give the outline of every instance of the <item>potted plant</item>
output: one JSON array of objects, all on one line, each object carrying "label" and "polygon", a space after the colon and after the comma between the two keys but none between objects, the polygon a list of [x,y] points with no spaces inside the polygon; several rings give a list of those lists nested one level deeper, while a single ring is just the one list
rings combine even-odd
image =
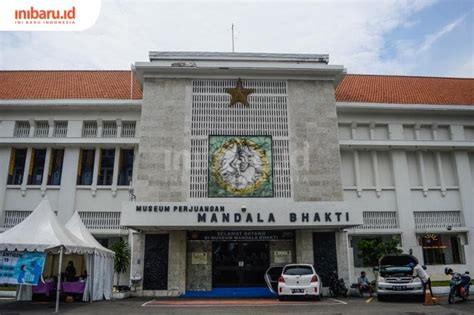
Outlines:
[{"label": "potted plant", "polygon": [[120,286],[120,274],[125,272],[129,266],[130,262],[131,254],[128,242],[121,240],[113,244],[111,248],[115,253],[114,262],[114,270],[117,274],[117,282],[113,292],[113,299],[122,299],[130,296],[129,286]]}]

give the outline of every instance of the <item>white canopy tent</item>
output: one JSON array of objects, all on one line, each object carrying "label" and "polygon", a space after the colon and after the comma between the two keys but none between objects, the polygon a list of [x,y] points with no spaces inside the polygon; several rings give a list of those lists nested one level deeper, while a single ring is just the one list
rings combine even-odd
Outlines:
[{"label": "white canopy tent", "polygon": [[66,228],[75,236],[90,247],[94,249],[93,255],[86,255],[85,258],[88,275],[86,282],[86,286],[83,297],[83,301],[91,301],[100,300],[104,298],[108,300],[111,299],[113,282],[114,252],[102,246],[92,235],[84,225],[78,213],[76,211],[66,224]]},{"label": "white canopy tent", "polygon": [[[92,270],[99,269],[99,271],[93,274],[104,275],[108,279],[106,275],[113,271],[113,254],[98,244],[94,244],[90,238],[93,238],[83,225],[82,222],[79,231],[72,221],[69,229],[60,224],[50,205],[49,201],[45,198],[40,203],[36,209],[23,221],[14,227],[0,234],[0,251],[32,251],[54,253],[59,253],[58,284],[58,288],[56,300],[56,312],[58,311],[62,264],[63,254],[78,254],[85,255],[86,259],[86,266],[91,266]],[[93,300],[102,299],[103,296],[110,298],[112,282],[111,279],[110,286],[106,286],[104,280],[102,285],[98,285],[96,293],[92,296],[94,289],[92,285],[87,285],[87,281],[84,297],[88,300],[90,296]],[[25,300],[31,300],[31,287],[27,286],[21,285],[18,293],[18,299]],[[103,257],[107,257],[107,263],[102,264],[103,261],[96,256]],[[93,280],[94,285],[100,280]],[[83,232],[84,228],[87,233]],[[105,291],[108,293],[101,293]]]}]

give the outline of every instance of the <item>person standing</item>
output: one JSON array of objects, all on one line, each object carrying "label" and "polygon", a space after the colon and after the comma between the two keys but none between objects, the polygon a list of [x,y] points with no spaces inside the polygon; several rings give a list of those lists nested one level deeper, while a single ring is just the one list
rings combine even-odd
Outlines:
[{"label": "person standing", "polygon": [[72,261],[69,261],[67,266],[65,270],[65,277],[67,282],[71,282],[75,281],[76,274],[76,270]]},{"label": "person standing", "polygon": [[426,293],[427,286],[429,286],[429,290],[432,297],[434,296],[432,290],[431,280],[428,274],[423,268],[422,266],[418,264],[411,263],[408,265],[413,271],[413,278],[419,277],[423,285],[423,297]]}]

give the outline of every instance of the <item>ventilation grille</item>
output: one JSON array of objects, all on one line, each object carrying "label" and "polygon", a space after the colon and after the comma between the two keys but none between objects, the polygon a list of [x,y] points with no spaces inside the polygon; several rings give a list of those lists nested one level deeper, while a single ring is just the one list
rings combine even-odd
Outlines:
[{"label": "ventilation grille", "polygon": [[230,108],[230,95],[225,92],[225,88],[233,88],[236,84],[236,80],[195,80],[193,84],[192,109],[191,136],[206,136],[211,134],[226,135],[270,135],[274,137],[288,137],[287,97],[286,92],[286,81],[263,81],[251,80],[242,82],[245,88],[252,88],[256,91],[248,97],[249,107],[245,106],[239,103]]},{"label": "ventilation grille", "polygon": [[27,121],[16,121],[14,133],[15,138],[16,137],[29,137],[30,129],[30,123]]},{"label": "ventilation grille", "polygon": [[124,227],[120,226],[120,220],[121,212],[106,212],[84,211],[79,211],[79,215],[84,224],[88,229],[93,230],[108,230],[127,229]]},{"label": "ventilation grille", "polygon": [[54,127],[53,136],[56,137],[65,137],[67,136],[68,122],[69,121],[57,121],[55,122],[54,123]]},{"label": "ventilation grille", "polygon": [[414,211],[415,225],[415,229],[431,229],[440,228],[445,229],[449,226],[454,227],[463,227],[462,219],[460,211]]},{"label": "ventilation grille", "polygon": [[13,227],[20,223],[29,216],[32,212],[33,211],[13,210],[6,210],[5,213],[4,222],[3,227],[8,229]]},{"label": "ventilation grille", "polygon": [[48,121],[36,121],[35,123],[35,127],[34,136],[37,137],[48,137],[49,131],[49,125]]},{"label": "ventilation grille", "polygon": [[370,229],[394,229],[399,227],[397,215],[396,211],[363,211],[363,225],[352,228],[353,229],[361,229],[365,230]]},{"label": "ventilation grille", "polygon": [[289,150],[287,101],[287,86],[286,81],[274,80],[242,80],[244,88],[256,89],[254,93],[249,96],[249,108],[239,103],[230,107],[230,95],[225,92],[226,88],[234,88],[237,80],[194,80],[192,91],[191,148],[190,198],[206,198],[208,194],[208,135],[271,135],[273,140],[273,167],[274,197],[279,198],[291,198]]}]

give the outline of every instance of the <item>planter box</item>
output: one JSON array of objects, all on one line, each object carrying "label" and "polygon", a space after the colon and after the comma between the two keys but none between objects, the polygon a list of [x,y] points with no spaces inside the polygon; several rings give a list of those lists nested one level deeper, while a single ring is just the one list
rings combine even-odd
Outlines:
[{"label": "planter box", "polygon": [[130,291],[125,291],[127,292],[113,292],[112,295],[112,299],[125,299],[130,297]]}]

